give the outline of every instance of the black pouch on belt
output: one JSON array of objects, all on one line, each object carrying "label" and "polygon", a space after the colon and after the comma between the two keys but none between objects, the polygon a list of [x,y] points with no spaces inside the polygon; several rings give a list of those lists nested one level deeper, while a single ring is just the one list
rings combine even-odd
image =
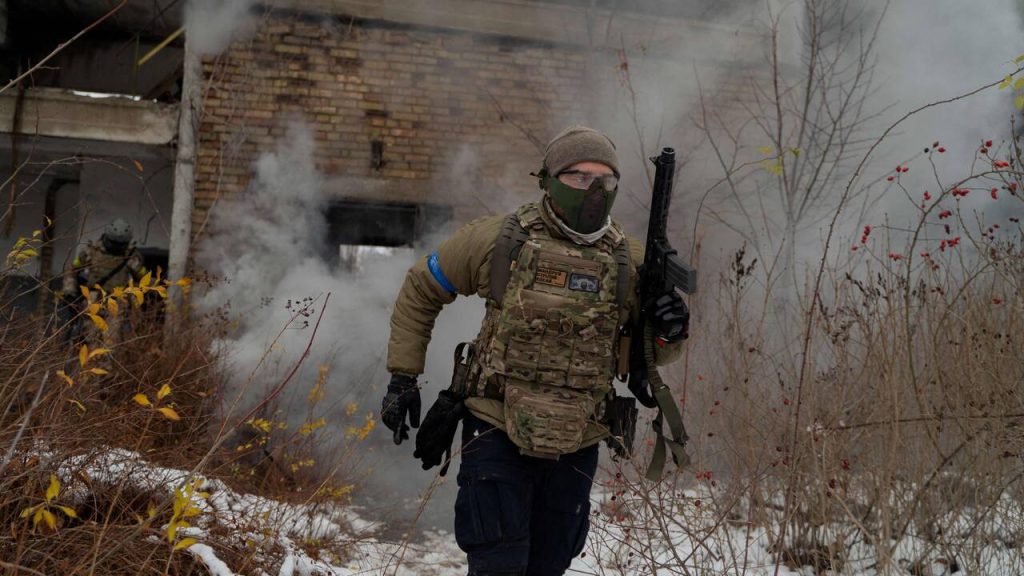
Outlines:
[{"label": "black pouch on belt", "polygon": [[455,364],[451,387],[440,392],[437,399],[427,412],[416,435],[414,457],[420,459],[424,470],[441,465],[440,475],[445,477],[451,457],[451,450],[459,423],[466,411],[464,403],[466,395],[468,375],[474,352],[472,344],[462,343],[457,346],[455,353]]},{"label": "black pouch on belt", "polygon": [[610,435],[606,440],[607,444],[614,452],[616,457],[630,459],[633,447],[638,411],[635,398],[613,396],[607,400],[606,416]]}]

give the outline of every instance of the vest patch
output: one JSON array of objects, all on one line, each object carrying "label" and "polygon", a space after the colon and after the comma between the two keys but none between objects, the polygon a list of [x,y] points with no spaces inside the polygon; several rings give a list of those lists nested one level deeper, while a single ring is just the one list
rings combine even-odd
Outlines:
[{"label": "vest patch", "polygon": [[552,268],[538,268],[535,277],[535,283],[544,284],[557,287],[565,287],[567,280],[567,274],[565,271]]},{"label": "vest patch", "polygon": [[591,276],[583,274],[575,273],[571,275],[569,282],[569,289],[575,291],[580,291],[594,293],[599,293],[599,279],[595,276]]}]

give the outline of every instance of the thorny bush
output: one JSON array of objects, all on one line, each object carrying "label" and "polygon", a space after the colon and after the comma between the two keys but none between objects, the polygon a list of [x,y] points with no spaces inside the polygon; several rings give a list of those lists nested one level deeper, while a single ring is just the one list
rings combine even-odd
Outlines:
[{"label": "thorny bush", "polygon": [[[859,225],[847,247],[827,256],[826,282],[816,293],[805,287],[799,308],[802,319],[816,306],[816,319],[809,331],[787,339],[773,303],[768,268],[739,250],[732,265],[693,307],[697,324],[682,380],[674,384],[689,427],[694,467],[653,488],[639,480],[633,464],[616,464],[602,493],[591,551],[601,557],[605,573],[620,574],[629,569],[650,573],[695,574],[710,569],[739,575],[757,567],[753,545],[768,550],[776,562],[794,568],[811,565],[816,573],[857,573],[870,569],[907,574],[931,574],[932,568],[974,574],[997,568],[1010,573],[1024,572],[1024,338],[1024,170],[1019,134],[1003,142],[982,141],[967,176],[956,182],[943,182],[936,167],[947,150],[941,143],[929,143],[923,160],[893,170],[885,193],[904,195],[918,215],[909,228],[882,221]],[[936,175],[927,191],[903,183],[911,167]],[[807,338],[811,377],[798,387],[799,354]]]}]

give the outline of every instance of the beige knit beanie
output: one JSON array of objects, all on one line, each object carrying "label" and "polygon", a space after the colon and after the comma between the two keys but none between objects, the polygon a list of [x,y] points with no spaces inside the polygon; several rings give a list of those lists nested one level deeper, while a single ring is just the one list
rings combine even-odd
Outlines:
[{"label": "beige knit beanie", "polygon": [[550,141],[545,150],[544,165],[550,175],[555,176],[576,163],[588,161],[603,163],[619,173],[616,150],[614,145],[608,136],[594,129],[578,125],[573,125],[563,130]]}]

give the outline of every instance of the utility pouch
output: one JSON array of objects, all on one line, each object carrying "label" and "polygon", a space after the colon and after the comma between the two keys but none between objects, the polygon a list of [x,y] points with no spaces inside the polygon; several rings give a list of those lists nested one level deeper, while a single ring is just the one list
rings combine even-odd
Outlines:
[{"label": "utility pouch", "polygon": [[452,382],[449,388],[440,392],[437,399],[427,412],[416,435],[414,457],[420,459],[424,470],[441,465],[440,476],[446,476],[451,458],[451,450],[460,421],[466,413],[465,402],[469,369],[472,364],[474,350],[472,344],[462,343],[456,347]]},{"label": "utility pouch", "polygon": [[475,349],[472,343],[464,342],[457,345],[454,355],[454,366],[451,384],[449,390],[461,399],[468,397],[468,381],[472,364],[475,354]]},{"label": "utility pouch", "polygon": [[505,384],[504,413],[507,434],[511,441],[519,447],[521,454],[538,458],[557,459],[560,455],[575,452],[580,448],[586,427],[595,411],[595,400],[589,392],[561,386],[549,386],[510,378]]},{"label": "utility pouch", "polygon": [[613,450],[615,457],[629,459],[631,455],[635,438],[635,434],[638,411],[635,398],[613,396],[607,400],[606,415],[610,435],[606,440],[609,447]]}]

